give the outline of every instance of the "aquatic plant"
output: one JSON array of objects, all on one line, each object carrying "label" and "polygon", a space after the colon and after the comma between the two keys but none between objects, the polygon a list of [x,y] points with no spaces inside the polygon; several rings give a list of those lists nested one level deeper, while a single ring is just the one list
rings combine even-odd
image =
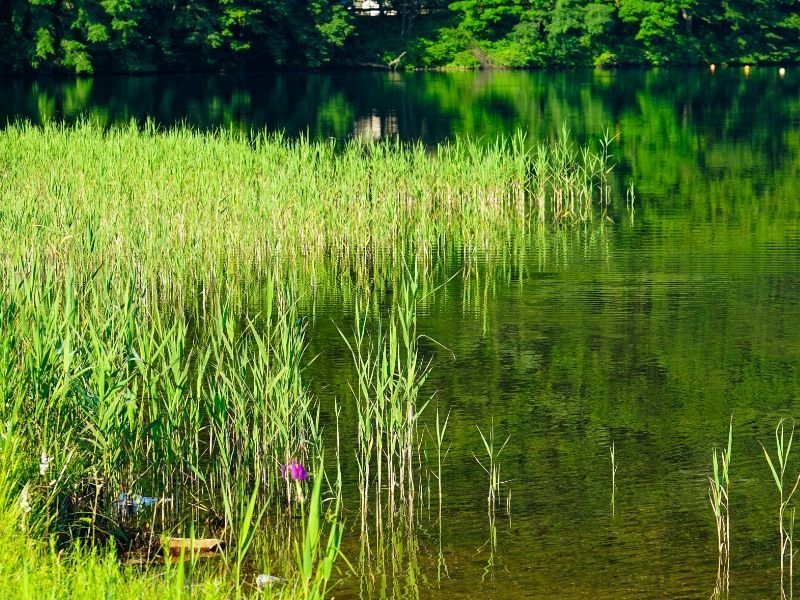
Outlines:
[{"label": "aquatic plant", "polygon": [[439,517],[441,522],[441,515],[443,498],[442,485],[442,466],[444,461],[449,453],[449,446],[442,455],[442,450],[444,442],[444,438],[450,418],[450,412],[449,410],[443,421],[440,420],[440,414],[437,406],[435,422],[435,426],[437,461],[437,469],[436,476],[438,488],[438,495]]},{"label": "aquatic plant", "polygon": [[612,517],[615,516],[616,483],[617,466],[616,459],[615,447],[615,443],[613,439],[610,448],[611,474],[611,498],[610,502],[612,511]]},{"label": "aquatic plant", "polygon": [[493,418],[487,435],[484,435],[483,431],[476,425],[487,455],[487,461],[484,465],[473,451],[473,456],[480,466],[487,474],[489,478],[489,483],[487,501],[489,512],[493,514],[495,511],[501,483],[499,455],[501,454],[510,440],[509,435],[499,448],[496,448]]},{"label": "aquatic plant", "polygon": [[709,487],[709,501],[714,515],[717,533],[718,564],[717,581],[714,596],[718,597],[728,592],[729,586],[730,560],[730,504],[729,489],[730,485],[729,474],[732,446],[732,418],[730,419],[727,449],[720,450],[718,459],[718,451],[714,447],[712,455],[713,474],[708,477]]},{"label": "aquatic plant", "polygon": [[[487,145],[463,138],[433,151],[416,144],[338,144],[287,139],[279,135],[161,130],[149,124],[104,130],[92,124],[32,126],[18,122],[0,132],[0,354],[0,424],[17,446],[13,456],[31,468],[9,491],[27,540],[50,539],[82,558],[81,543],[92,553],[112,544],[140,551],[148,561],[160,552],[160,539],[178,526],[224,542],[228,581],[214,579],[230,595],[241,594],[253,556],[297,553],[298,590],[310,597],[325,592],[342,530],[333,525],[324,547],[320,501],[322,438],[318,403],[306,384],[308,304],[321,279],[340,283],[343,301],[356,307],[354,337],[347,339],[357,371],[352,386],[356,412],[362,530],[372,510],[379,530],[387,513],[390,529],[413,529],[417,502],[422,496],[420,419],[430,398],[423,391],[431,366],[420,350],[416,311],[427,280],[470,259],[476,302],[486,291],[491,274],[477,259],[481,252],[513,246],[521,258],[529,237],[566,225],[601,220],[608,202],[608,152],[575,148],[565,134],[558,147],[543,145],[532,151],[522,135]],[[449,415],[436,423],[438,494],[441,526],[443,447]],[[287,533],[283,548],[267,547],[257,532],[267,522]],[[291,526],[299,511],[305,517],[302,537]],[[393,301],[387,309],[375,300],[391,292]],[[303,493],[306,479],[314,480],[310,499]],[[439,262],[456,248],[460,257]],[[509,261],[497,269],[512,272]]]},{"label": "aquatic plant", "polygon": [[308,479],[309,475],[301,463],[296,462],[281,465],[281,477],[286,479],[287,473],[291,479],[295,481],[300,481]]},{"label": "aquatic plant", "polygon": [[312,600],[319,600],[325,596],[328,584],[331,578],[334,563],[338,555],[341,543],[342,527],[339,522],[341,479],[337,481],[338,492],[335,496],[334,507],[329,516],[331,523],[326,544],[323,548],[322,521],[323,517],[322,488],[324,476],[321,457],[314,478],[314,485],[309,504],[309,512],[304,521],[304,532],[302,544],[297,550],[299,570],[301,577],[301,589],[305,598]]},{"label": "aquatic plant", "polygon": [[288,480],[294,481],[295,489],[295,497],[296,501],[302,504],[304,501],[304,496],[300,482],[308,479],[309,475],[301,463],[297,462],[293,462],[287,464],[281,465],[281,477]]},{"label": "aquatic plant", "polygon": [[0,381],[6,402],[0,406],[0,422],[20,440],[19,455],[32,465],[16,503],[23,507],[25,530],[32,538],[52,536],[62,546],[83,538],[102,546],[107,540],[157,551],[159,535],[187,517],[191,523],[209,522],[243,560],[264,510],[274,507],[279,514],[282,506],[274,501],[289,484],[273,468],[293,457],[290,473],[297,481],[307,476],[303,463],[316,458],[322,446],[317,423],[316,402],[302,383],[304,333],[293,306],[268,294],[269,308],[242,320],[232,318],[222,299],[216,298],[209,328],[193,332],[191,347],[187,340],[192,325],[186,314],[175,314],[158,304],[149,305],[135,290],[131,275],[80,286],[71,276],[63,280],[36,264],[30,272],[20,269],[10,272],[0,295],[1,347],[5,360]]},{"label": "aquatic plant", "polygon": [[[775,460],[773,460],[762,443],[761,446],[780,496],[778,511],[779,541],[780,568],[781,574],[781,598],[793,596],[793,539],[794,507],[790,511],[787,524],[786,512],[795,493],[800,485],[800,474],[793,484],[785,481],[785,474],[793,440],[795,425],[793,419],[782,418],[775,429]],[[787,435],[786,428],[787,421],[791,423],[791,427]],[[788,567],[786,563],[788,558]]]},{"label": "aquatic plant", "polygon": [[505,245],[511,235],[528,236],[542,223],[579,223],[601,218],[610,199],[609,180],[610,158],[605,141],[598,152],[574,146],[566,128],[557,142],[531,147],[521,134],[490,144],[464,138],[439,146],[432,152],[420,144],[311,141],[261,133],[246,135],[227,130],[203,133],[180,127],[162,131],[150,123],[105,129],[85,121],[74,126],[15,123],[0,131],[0,163],[11,166],[0,178],[0,202],[8,209],[0,213],[0,230],[14,233],[0,237],[5,269],[40,259],[62,274],[72,267],[77,284],[83,283],[97,272],[119,274],[135,269],[138,290],[188,301],[187,291],[201,281],[205,287],[224,286],[231,298],[243,293],[232,284],[242,277],[292,267],[342,260],[363,272],[356,256],[390,256],[398,264],[410,249],[422,260],[442,247],[489,250]]},{"label": "aquatic plant", "polygon": [[385,503],[391,520],[400,509],[404,511],[413,525],[416,482],[414,452],[420,442],[418,434],[418,420],[429,401],[420,398],[420,390],[430,372],[430,364],[424,363],[419,354],[416,326],[419,287],[417,272],[407,269],[399,294],[398,304],[393,305],[385,331],[382,319],[377,319],[377,332],[373,338],[367,335],[367,319],[362,316],[360,305],[356,306],[355,338],[353,342],[341,334],[354,360],[358,380],[351,386],[357,414],[359,481],[361,499],[362,531],[366,530],[366,517],[369,511],[369,498],[374,478],[375,500],[375,515],[379,530],[382,518],[383,506],[382,490],[387,489]]}]

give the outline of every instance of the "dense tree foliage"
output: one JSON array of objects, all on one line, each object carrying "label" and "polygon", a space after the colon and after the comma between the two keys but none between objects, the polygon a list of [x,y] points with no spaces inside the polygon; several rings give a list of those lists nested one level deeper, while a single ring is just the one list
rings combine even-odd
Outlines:
[{"label": "dense tree foliage", "polygon": [[683,64],[796,61],[800,56],[800,13],[796,0],[457,0],[444,7],[434,3],[417,21],[430,21],[426,30],[420,27],[405,36],[392,34],[401,30],[388,16],[383,21],[359,19],[352,39],[341,52],[355,61],[361,55],[378,53],[386,59],[406,51],[405,64],[420,67],[451,66],[475,67],[480,66],[525,67],[554,65]]},{"label": "dense tree foliage", "polygon": [[10,71],[74,71],[80,73],[99,71],[142,71],[233,68],[254,68],[291,64],[317,66],[327,61],[331,51],[342,44],[351,32],[353,26],[345,5],[331,0],[5,0],[0,9],[0,65]]},{"label": "dense tree foliage", "polygon": [[128,72],[239,69],[294,66],[391,64],[400,67],[525,67],[555,65],[587,65],[748,62],[798,60],[800,56],[800,13],[795,0],[379,0],[368,4],[347,0],[5,0],[0,3],[0,70],[15,72]]}]

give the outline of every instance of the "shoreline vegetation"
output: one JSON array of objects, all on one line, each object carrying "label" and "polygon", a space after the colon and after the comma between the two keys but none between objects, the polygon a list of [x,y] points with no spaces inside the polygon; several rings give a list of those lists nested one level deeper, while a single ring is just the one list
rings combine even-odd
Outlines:
[{"label": "shoreline vegetation", "polygon": [[[443,500],[448,494],[452,426],[466,416],[441,408],[429,384],[438,347],[418,323],[418,309],[434,291],[431,274],[443,258],[461,252],[463,280],[471,279],[469,256],[483,252],[504,256],[543,236],[604,228],[626,195],[614,178],[613,140],[607,135],[593,145],[576,145],[565,128],[551,140],[529,140],[522,133],[490,143],[462,138],[431,148],[394,141],[316,141],[228,129],[204,133],[184,127],[161,129],[149,123],[105,128],[85,120],[73,126],[12,124],[0,134],[0,465],[0,598],[126,598],[148,594],[158,597],[319,599],[336,594],[338,580],[353,576],[366,598],[405,592],[386,563],[405,569],[413,585],[427,585],[424,561],[436,560],[437,584],[450,577],[443,547]],[[313,320],[304,304],[321,276],[337,288],[353,319],[335,323],[350,370],[349,391],[324,408],[309,382],[316,374],[309,346]],[[800,481],[789,467],[795,423],[785,418],[764,450],[763,482],[774,490],[771,521],[783,598],[793,590],[794,496]],[[511,461],[503,452],[510,437],[492,420],[474,425],[475,461],[487,474],[486,521],[485,578],[500,570],[497,516],[512,518]],[[728,596],[731,539],[753,533],[730,512],[746,502],[729,494],[739,468],[730,471],[734,425],[730,420],[725,444],[711,452],[707,485],[717,547],[707,556],[717,567],[713,598]],[[612,520],[618,513],[617,442],[609,440],[611,470],[607,480]]]},{"label": "shoreline vegetation", "polygon": [[[307,322],[299,307],[300,279],[336,262],[341,277],[360,279],[354,331],[342,324],[342,348],[349,347],[358,373],[348,402],[358,410],[357,436],[361,535],[412,531],[424,497],[421,414],[431,400],[422,387],[431,366],[418,351],[417,302],[426,290],[425,267],[434,251],[510,250],[516,238],[604,219],[612,202],[610,138],[592,148],[573,145],[565,128],[557,139],[532,145],[522,134],[486,146],[464,138],[433,149],[403,143],[321,142],[223,130],[206,134],[185,128],[162,130],[148,124],[106,129],[85,121],[74,126],[14,124],[0,132],[0,399],[0,594],[24,598],[157,596],[323,598],[337,569],[353,568],[341,555],[343,488],[338,421],[334,447],[322,433],[319,402],[308,388]],[[369,287],[379,267],[394,273],[396,299],[387,310],[370,301]],[[212,559],[192,554],[192,542],[216,549]],[[165,547],[171,538],[182,549],[176,558]],[[257,306],[241,300],[245,292],[259,295]],[[246,292],[250,276],[259,282],[255,292]],[[437,434],[440,453],[447,421]]]},{"label": "shoreline vegetation", "polygon": [[612,206],[613,139],[609,134],[592,147],[573,144],[566,127],[551,141],[535,144],[521,133],[490,143],[461,137],[429,149],[419,143],[290,139],[279,134],[243,133],[229,129],[206,133],[182,127],[161,130],[151,123],[105,129],[86,121],[73,126],[13,124],[0,132],[0,195],[7,210],[0,215],[0,247],[6,272],[23,262],[43,262],[62,274],[71,268],[78,279],[94,272],[130,268],[155,289],[181,288],[193,281],[213,282],[217,278],[272,273],[279,268],[339,263],[354,269],[358,262],[397,264],[410,250],[423,260],[447,252],[476,253],[531,237],[543,228],[606,221]]},{"label": "shoreline vegetation", "polygon": [[39,73],[120,73],[252,71],[274,68],[365,67],[399,70],[444,69],[650,66],[797,63],[800,59],[800,22],[793,0],[757,0],[745,3],[723,0],[695,2],[620,0],[612,3],[595,0],[457,0],[397,1],[315,0],[303,3],[286,0],[202,0],[186,4],[165,5],[147,0],[117,1],[81,0],[77,2],[7,2],[0,10],[0,72],[12,74]]},{"label": "shoreline vegetation", "polygon": [[383,63],[331,63],[315,66],[291,65],[272,65],[265,68],[232,69],[223,67],[195,69],[189,71],[174,69],[154,69],[131,71],[102,71],[70,72],[66,71],[18,72],[0,71],[0,80],[17,81],[89,81],[104,78],[125,77],[214,76],[246,76],[300,74],[325,74],[369,72],[393,74],[406,73],[443,73],[512,72],[558,72],[591,71],[611,72],[644,69],[656,69],[660,67],[711,70],[712,74],[718,70],[745,68],[748,72],[752,68],[778,67],[784,74],[794,66],[800,65],[800,60],[779,60],[753,61],[744,59],[711,63],[672,63],[663,64],[644,63],[578,64],[572,65],[556,64],[533,66],[483,65],[478,64],[467,66],[458,65],[410,66],[399,69]]}]

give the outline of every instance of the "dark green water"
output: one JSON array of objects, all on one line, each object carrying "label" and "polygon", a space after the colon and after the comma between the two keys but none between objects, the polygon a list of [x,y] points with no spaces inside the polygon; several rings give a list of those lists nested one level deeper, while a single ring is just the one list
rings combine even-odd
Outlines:
[{"label": "dark green water", "polygon": [[[442,345],[425,344],[435,366],[429,386],[443,412],[452,411],[447,440],[453,446],[445,464],[443,518],[439,522],[435,497],[414,538],[388,539],[382,568],[372,563],[373,578],[344,577],[336,596],[416,596],[422,598],[701,598],[712,594],[717,570],[716,530],[707,497],[712,447],[725,444],[730,416],[735,426],[731,473],[732,597],[779,597],[777,493],[758,441],[773,449],[772,433],[779,417],[800,415],[800,69],[790,68],[782,80],[775,68],[754,68],[747,79],[740,69],[690,70],[452,73],[396,75],[364,73],[114,78],[110,79],[2,81],[0,122],[16,117],[73,119],[84,113],[108,123],[151,117],[164,125],[185,121],[200,127],[270,128],[315,137],[394,136],[433,144],[461,133],[482,136],[488,141],[523,127],[533,141],[553,135],[565,122],[580,141],[600,138],[605,128],[618,136],[615,152],[621,181],[634,180],[637,198],[633,217],[624,209],[624,194],[603,232],[565,234],[521,257],[485,256],[478,262],[491,274],[477,281],[458,276],[421,307],[420,331]],[[320,355],[309,372],[315,392],[328,410],[335,396],[345,403],[342,420],[352,419],[347,386],[351,360],[335,326],[348,327],[353,317],[338,291],[331,288],[315,311],[309,355]],[[497,437],[511,441],[500,457],[503,480],[494,545],[486,508],[487,478],[472,456],[484,452],[476,425],[486,431],[493,419]],[[610,445],[616,446],[617,487],[612,514]],[[357,565],[359,549],[354,536],[345,543],[348,559]],[[793,480],[800,468],[800,440],[786,475]],[[458,257],[442,272],[459,272]],[[351,512],[347,522],[357,528],[358,516]],[[504,508],[509,489],[511,515]]]}]

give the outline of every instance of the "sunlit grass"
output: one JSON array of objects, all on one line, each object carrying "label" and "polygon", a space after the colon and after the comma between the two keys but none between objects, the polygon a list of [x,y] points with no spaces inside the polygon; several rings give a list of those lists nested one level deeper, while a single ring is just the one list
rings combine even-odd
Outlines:
[{"label": "sunlit grass", "polygon": [[[412,527],[423,487],[418,471],[422,454],[418,419],[430,398],[421,391],[431,366],[419,355],[416,311],[436,255],[520,248],[544,228],[603,219],[610,199],[608,143],[597,152],[573,146],[566,132],[555,143],[530,146],[521,135],[491,145],[462,139],[430,150],[420,145],[317,142],[271,135],[130,127],[105,130],[86,122],[74,127],[11,125],[0,133],[0,420],[8,475],[0,487],[0,514],[10,522],[0,543],[26,548],[20,572],[0,555],[1,587],[23,583],[23,597],[38,597],[53,576],[57,597],[80,597],[86,584],[116,595],[181,596],[195,571],[150,566],[138,572],[118,561],[122,552],[157,553],[161,535],[218,537],[226,546],[219,569],[205,568],[189,588],[198,596],[239,596],[252,588],[251,573],[259,561],[275,565],[295,584],[283,588],[291,598],[324,596],[339,546],[340,483],[325,492],[321,466],[309,495],[279,473],[282,464],[322,465],[323,443],[318,403],[307,388],[307,322],[298,306],[303,283],[339,269],[370,285],[390,277],[395,299],[387,312],[355,291],[348,296],[356,307],[355,340],[346,335],[357,369],[353,389],[358,419],[362,527],[374,500],[377,526]],[[119,499],[133,494],[153,497],[153,508],[129,513],[119,510]],[[441,506],[441,447],[446,422],[437,428],[439,500]],[[267,521],[284,533],[283,539],[257,535]]]},{"label": "sunlit grass", "polygon": [[139,284],[177,292],[198,279],[210,281],[270,270],[276,262],[344,257],[388,255],[399,261],[409,250],[423,257],[437,247],[457,241],[459,247],[486,249],[503,247],[512,235],[528,235],[540,222],[583,222],[602,217],[610,200],[610,164],[607,144],[596,152],[573,145],[566,130],[556,142],[530,146],[521,135],[491,144],[464,139],[429,150],[419,144],[292,140],[269,134],[246,135],[225,130],[209,133],[180,128],[161,131],[151,126],[103,129],[88,122],[74,126],[12,124],[0,134],[0,246],[7,268],[21,258],[38,258],[63,269],[69,264],[80,278],[100,269],[134,271],[140,276]]}]

